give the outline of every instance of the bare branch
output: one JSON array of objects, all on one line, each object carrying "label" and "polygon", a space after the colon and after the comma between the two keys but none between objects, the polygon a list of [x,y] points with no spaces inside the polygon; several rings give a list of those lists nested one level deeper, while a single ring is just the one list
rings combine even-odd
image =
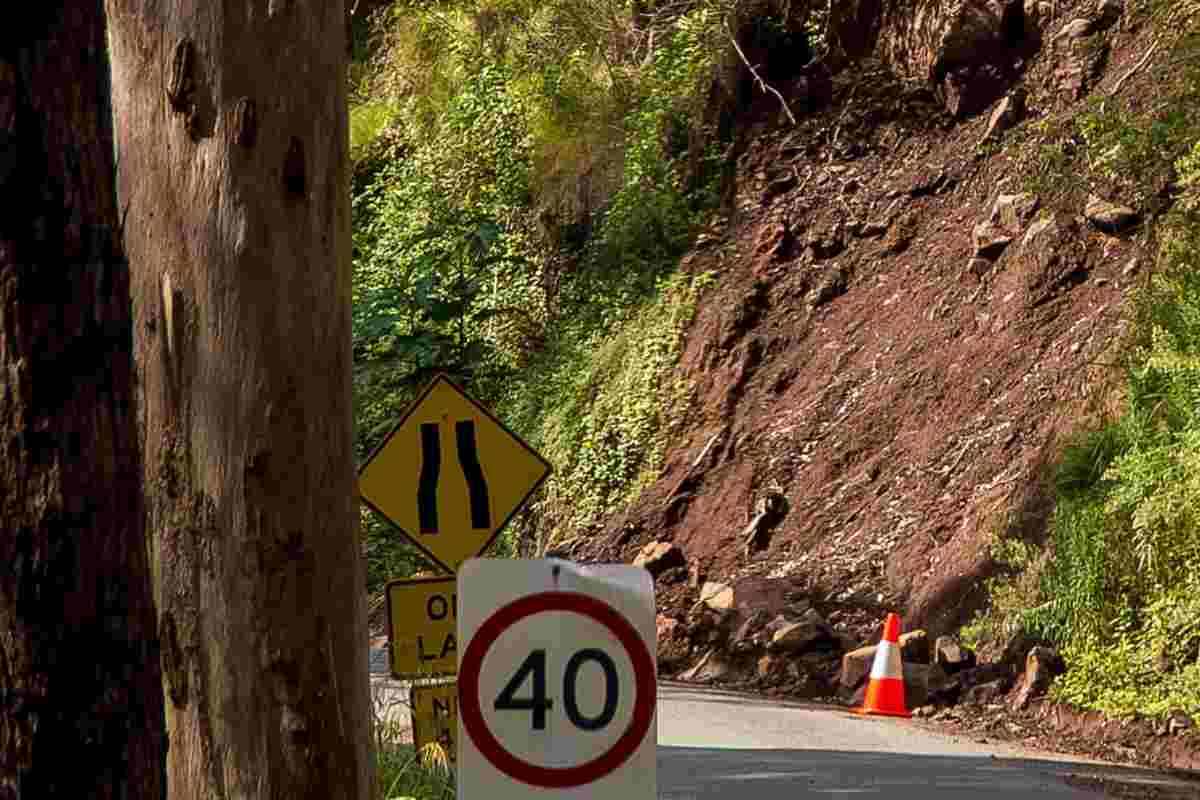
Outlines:
[{"label": "bare branch", "polygon": [[737,42],[726,21],[726,30],[729,39],[742,61],[749,70],[752,75],[759,86],[763,91],[769,91],[777,97],[790,121],[794,125],[798,124],[785,99],[779,91],[767,84],[747,58]]}]

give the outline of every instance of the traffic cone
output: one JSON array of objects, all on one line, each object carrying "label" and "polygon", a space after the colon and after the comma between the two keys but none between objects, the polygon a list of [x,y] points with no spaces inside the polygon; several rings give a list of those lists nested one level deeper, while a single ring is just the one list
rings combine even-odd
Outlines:
[{"label": "traffic cone", "polygon": [[911,717],[906,707],[901,652],[899,644],[900,618],[896,613],[889,613],[885,621],[883,635],[876,651],[863,706],[851,710],[855,713],[899,717]]}]

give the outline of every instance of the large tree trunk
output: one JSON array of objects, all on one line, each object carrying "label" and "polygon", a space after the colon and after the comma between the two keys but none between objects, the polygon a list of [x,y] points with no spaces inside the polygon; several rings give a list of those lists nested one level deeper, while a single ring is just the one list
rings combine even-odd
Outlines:
[{"label": "large tree trunk", "polygon": [[131,264],[149,517],[154,544],[169,733],[168,786],[172,798],[365,798],[371,786],[365,585],[359,546],[351,439],[350,253],[344,8],[342,0],[108,0],[120,201],[128,206],[126,244]]},{"label": "large tree trunk", "polygon": [[137,448],[129,275],[119,242],[102,0],[39,3],[7,18],[0,34],[0,189],[7,202],[0,220],[0,798],[158,798],[164,789],[163,700],[149,568],[144,538],[140,459]]}]

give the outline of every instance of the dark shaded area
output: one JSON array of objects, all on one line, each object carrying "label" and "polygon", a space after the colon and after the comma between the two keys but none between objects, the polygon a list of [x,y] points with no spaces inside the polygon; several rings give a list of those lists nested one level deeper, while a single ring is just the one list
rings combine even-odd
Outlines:
[{"label": "dark shaded area", "polygon": [[[835,796],[886,797],[892,800],[925,800],[929,798],[1019,798],[1030,797],[1084,800],[1097,798],[1099,787],[1117,796],[1174,800],[1197,797],[1200,785],[1193,776],[1168,775],[1150,770],[1051,761],[962,756],[930,756],[899,752],[889,753],[824,750],[749,750],[667,747],[658,747],[658,795],[659,799],[738,798],[751,796],[759,800],[797,800]],[[863,725],[888,724],[865,718]]]}]

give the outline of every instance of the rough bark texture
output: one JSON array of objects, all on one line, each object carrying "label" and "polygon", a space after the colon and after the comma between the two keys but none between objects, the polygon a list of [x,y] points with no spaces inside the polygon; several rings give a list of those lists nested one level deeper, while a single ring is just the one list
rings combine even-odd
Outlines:
[{"label": "rough bark texture", "polygon": [[149,520],[154,540],[169,732],[168,781],[171,798],[365,798],[371,785],[364,580],[359,547],[351,444],[349,219],[344,6],[338,0],[108,0],[121,203],[128,204],[126,240],[132,272]]},{"label": "rough bark texture", "polygon": [[102,0],[40,4],[7,20],[0,35],[0,188],[8,202],[0,220],[0,798],[156,798],[163,792],[163,704],[149,566],[145,547],[134,397],[132,332],[128,269],[120,249]]}]

